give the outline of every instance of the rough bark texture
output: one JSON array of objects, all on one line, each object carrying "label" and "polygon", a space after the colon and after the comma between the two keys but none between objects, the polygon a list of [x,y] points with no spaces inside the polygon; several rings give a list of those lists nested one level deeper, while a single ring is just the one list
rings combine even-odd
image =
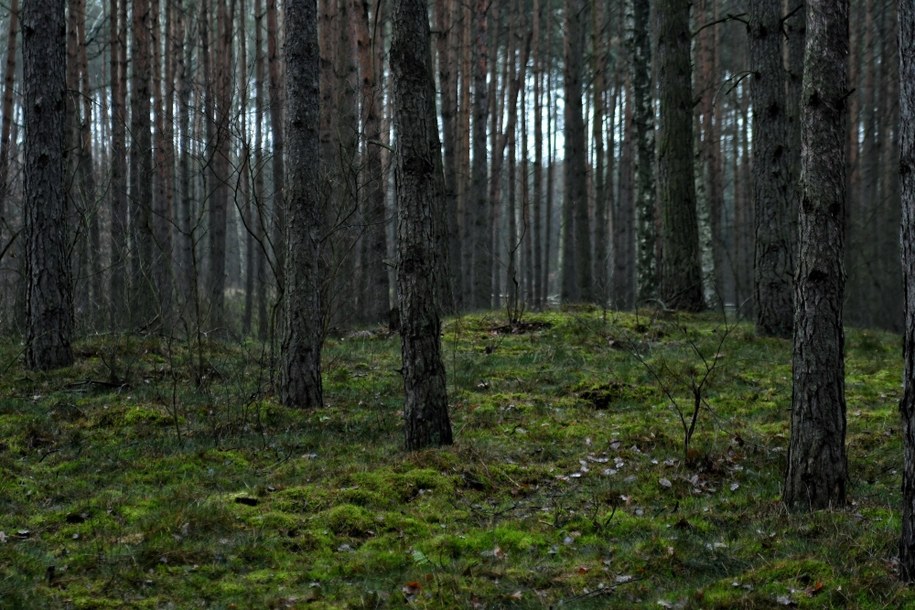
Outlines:
[{"label": "rough bark texture", "polygon": [[288,225],[286,230],[285,313],[284,335],[282,347],[282,379],[281,398],[284,405],[297,407],[320,407],[323,401],[321,374],[321,349],[323,334],[323,324],[319,270],[323,214],[320,204],[320,173],[318,127],[319,115],[319,51],[317,33],[317,8],[315,0],[287,3],[285,58],[286,75],[285,164],[287,175],[285,185],[285,201]]},{"label": "rough bark texture", "polygon": [[657,297],[658,283],[656,249],[657,236],[656,223],[655,156],[654,111],[652,103],[651,71],[650,0],[631,0],[631,16],[630,37],[628,42],[631,58],[634,106],[633,119],[636,143],[635,173],[637,232],[636,236],[638,300],[644,302]]},{"label": "rough bark texture", "polygon": [[112,252],[109,313],[111,326],[115,329],[123,328],[128,317],[128,295],[127,266],[129,258],[128,245],[128,216],[126,142],[126,15],[125,0],[110,0],[110,22],[111,50],[110,61],[111,83],[111,161],[110,196]]},{"label": "rough bark texture", "polygon": [[390,57],[394,88],[394,123],[398,141],[395,157],[395,176],[398,205],[397,286],[400,313],[405,401],[405,448],[411,450],[452,443],[452,434],[448,413],[444,366],[441,359],[439,306],[433,273],[437,268],[436,224],[444,198],[444,179],[435,110],[435,97],[430,48],[427,9],[425,0],[397,0],[393,15],[394,26]]},{"label": "rough bark texture", "polygon": [[900,103],[900,177],[902,218],[902,265],[905,289],[905,317],[904,350],[905,359],[904,390],[900,405],[903,425],[904,457],[902,528],[899,546],[899,565],[901,578],[907,582],[915,582],[915,6],[908,0],[898,0],[898,20]]},{"label": "rough bark texture", "polygon": [[689,16],[690,4],[681,0],[664,0],[657,3],[656,11],[657,17],[655,27],[660,105],[660,116],[657,147],[658,161],[658,191],[662,220],[662,263],[660,296],[666,306],[677,310],[698,311],[704,308],[693,163],[693,111]]},{"label": "rough bark texture", "polygon": [[66,77],[64,0],[29,0],[25,5],[23,15],[25,162],[27,307],[26,364],[30,369],[43,370],[66,366],[73,362],[71,339],[73,323],[73,309],[67,238],[67,201],[64,191],[64,140]]},{"label": "rough bark texture", "polygon": [[587,182],[587,139],[585,131],[582,103],[582,87],[581,74],[583,62],[584,46],[582,21],[585,9],[584,0],[565,0],[565,61],[564,74],[565,110],[564,185],[562,289],[561,297],[564,302],[575,301],[593,302],[590,227],[588,211]]},{"label": "rough bark texture", "polygon": [[845,429],[843,301],[845,278],[843,262],[846,194],[846,160],[848,28],[848,0],[809,0],[808,5],[807,39],[802,99],[803,104],[800,233],[798,270],[796,279],[791,436],[785,485],[784,500],[790,509],[805,510],[844,506],[846,496],[847,464],[845,448]]},{"label": "rough bark texture", "polygon": [[152,227],[152,145],[150,72],[151,74],[150,11],[149,0],[136,0],[133,4],[132,28],[133,40],[130,57],[132,89],[131,97],[130,196],[129,200],[131,245],[130,317],[133,327],[146,327],[154,322],[157,312],[157,298],[153,282],[152,269],[154,241]]},{"label": "rough bark texture", "polygon": [[766,336],[791,337],[793,313],[794,238],[792,217],[795,211],[787,144],[788,130],[785,97],[785,81],[782,61],[781,0],[755,0],[750,3],[749,47],[753,78],[751,85],[751,101],[753,109],[753,184],[755,219],[755,263],[756,329],[758,334]]},{"label": "rough bark texture", "polygon": [[467,225],[473,227],[472,237],[474,241],[469,253],[472,258],[472,296],[471,309],[488,309],[491,305],[491,279],[493,260],[490,219],[490,202],[487,197],[487,160],[486,127],[489,107],[487,82],[488,64],[488,47],[487,40],[488,8],[490,4],[488,0],[478,0],[475,16],[474,44],[473,49],[474,61],[473,84],[473,129],[471,143],[473,148],[471,174],[472,208]]},{"label": "rough bark texture", "polygon": [[[375,47],[383,43],[380,28],[372,28],[369,0],[360,0],[361,11],[354,17],[358,27],[356,36],[362,82],[362,115],[365,144],[363,217],[366,225],[363,241],[364,249],[362,269],[364,281],[363,290],[365,305],[362,312],[366,321],[376,323],[386,319],[390,311],[390,290],[388,273],[385,263],[388,248],[387,239],[388,217],[385,202],[385,172],[382,162],[381,127],[383,94],[381,89],[382,69],[375,60]],[[460,269],[460,256],[456,261]]]}]

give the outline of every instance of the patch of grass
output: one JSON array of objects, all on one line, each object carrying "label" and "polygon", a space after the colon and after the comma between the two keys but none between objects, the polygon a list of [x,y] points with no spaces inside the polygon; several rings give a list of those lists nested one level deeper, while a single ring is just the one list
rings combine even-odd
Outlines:
[{"label": "patch of grass", "polygon": [[[55,373],[27,373],[16,364],[22,350],[11,342],[1,345],[0,413],[0,608],[246,607],[255,608],[548,608],[775,608],[897,608],[915,604],[915,593],[900,585],[894,573],[901,452],[896,406],[899,396],[898,336],[849,329],[847,366],[848,442],[852,482],[849,508],[801,516],[785,512],[779,501],[787,445],[791,384],[789,342],[757,338],[748,324],[727,329],[715,315],[685,316],[653,311],[626,314],[582,309],[525,313],[520,324],[507,325],[502,311],[450,319],[444,323],[443,341],[456,442],[451,448],[403,453],[398,338],[373,330],[330,339],[325,352],[326,406],[308,411],[284,408],[275,398],[268,350],[256,344],[188,343],[145,337],[94,336],[76,344],[77,364]],[[687,457],[683,455],[683,428],[670,400],[690,400],[690,380],[705,372],[700,354],[715,359]]]}]

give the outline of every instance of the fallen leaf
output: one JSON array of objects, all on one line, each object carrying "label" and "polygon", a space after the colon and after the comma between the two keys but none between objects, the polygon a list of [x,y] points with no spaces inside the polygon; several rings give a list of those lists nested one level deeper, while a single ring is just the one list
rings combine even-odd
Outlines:
[{"label": "fallen leaf", "polygon": [[812,597],[818,594],[822,591],[824,587],[824,583],[821,581],[817,581],[812,585],[805,589],[805,593],[808,597]]},{"label": "fallen leaf", "polygon": [[671,488],[673,483],[669,480],[665,478],[661,478],[660,480],[659,478],[659,484],[663,487],[667,488]]},{"label": "fallen leaf", "polygon": [[411,581],[406,583],[402,586],[401,590],[404,595],[407,602],[409,603],[414,601],[417,596],[421,593],[422,587],[420,583],[416,581]]},{"label": "fallen leaf", "polygon": [[581,574],[585,574],[589,572],[589,568],[586,566],[584,566],[583,565],[578,567],[578,573]]},{"label": "fallen leaf", "polygon": [[618,584],[624,584],[629,582],[633,580],[634,578],[633,576],[629,575],[620,575],[615,578],[615,583]]},{"label": "fallen leaf", "polygon": [[509,594],[509,598],[513,600],[521,600],[523,596],[523,595],[522,591],[518,590],[517,590],[510,595]]},{"label": "fallen leaf", "polygon": [[784,595],[776,598],[776,602],[780,605],[785,606],[790,606],[792,607],[798,604],[792,600],[788,595]]}]

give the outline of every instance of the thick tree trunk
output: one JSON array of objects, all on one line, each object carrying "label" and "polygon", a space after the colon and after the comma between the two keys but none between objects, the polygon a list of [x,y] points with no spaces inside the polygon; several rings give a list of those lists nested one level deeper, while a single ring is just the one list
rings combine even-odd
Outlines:
[{"label": "thick tree trunk", "polygon": [[286,406],[310,408],[321,406],[323,401],[321,373],[321,349],[323,337],[323,319],[321,298],[320,253],[324,213],[321,208],[318,122],[319,118],[319,50],[317,32],[317,9],[315,0],[288,3],[286,10],[286,42],[285,49],[286,89],[285,146],[287,178],[285,185],[288,227],[286,234],[286,280],[281,399]]},{"label": "thick tree trunk", "polygon": [[67,199],[64,192],[64,139],[66,80],[66,31],[63,0],[29,0],[24,7],[23,20],[24,95],[25,147],[25,215],[27,295],[26,364],[32,370],[44,370],[70,365],[73,361],[71,338],[73,323],[73,309],[67,238]]},{"label": "thick tree trunk", "polygon": [[843,304],[845,277],[843,265],[846,192],[846,141],[848,81],[848,0],[809,0],[808,6],[807,40],[802,98],[803,102],[800,238],[795,298],[795,314],[791,435],[785,484],[784,500],[790,509],[804,510],[844,506],[848,474],[845,446],[846,418],[845,414]]},{"label": "thick tree trunk", "polygon": [[425,0],[396,0],[393,17],[394,28],[390,56],[394,88],[394,123],[398,141],[395,157],[398,206],[397,283],[400,312],[405,400],[405,447],[409,451],[452,443],[452,432],[448,416],[445,372],[441,357],[439,305],[434,277],[438,248],[435,223],[441,218],[439,211],[444,202],[444,180],[435,109],[435,95],[429,39],[429,26]]},{"label": "thick tree trunk", "polygon": [[781,15],[781,0],[754,0],[750,5],[749,47],[753,78],[751,85],[751,101],[753,109],[753,182],[755,221],[755,261],[756,329],[758,334],[766,336],[791,337],[793,313],[794,240],[792,216],[796,213],[787,154],[788,136],[782,44]]},{"label": "thick tree trunk", "polygon": [[901,578],[908,583],[915,582],[915,6],[908,0],[897,0],[898,20],[900,102],[900,176],[902,220],[902,268],[905,281],[905,316],[904,349],[905,363],[903,396],[900,405],[903,427],[904,453],[903,500],[901,536],[899,543],[899,565]]},{"label": "thick tree trunk", "polygon": [[704,309],[704,301],[700,257],[693,161],[693,105],[691,80],[689,11],[691,4],[678,0],[663,0],[657,4],[656,41],[660,107],[660,123],[658,133],[658,194],[662,215],[662,266],[660,296],[666,306],[677,310],[698,311]]}]

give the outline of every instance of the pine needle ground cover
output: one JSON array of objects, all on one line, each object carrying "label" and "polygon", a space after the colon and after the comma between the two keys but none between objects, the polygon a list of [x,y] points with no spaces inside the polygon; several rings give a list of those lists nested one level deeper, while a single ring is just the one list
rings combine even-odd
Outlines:
[{"label": "pine needle ground cover", "polygon": [[370,330],[328,340],[325,355],[326,407],[311,411],[286,410],[275,401],[270,381],[271,353],[260,345],[189,342],[100,336],[77,344],[78,364],[47,375],[23,372],[20,346],[5,344],[0,353],[0,608],[898,608],[915,603],[915,594],[900,585],[895,573],[902,453],[897,412],[901,374],[899,337],[870,331],[848,331],[847,380],[851,505],[806,516],[788,514],[778,500],[788,444],[791,343],[755,337],[750,326],[727,324],[717,316],[684,317],[576,311],[532,314],[510,327],[499,313],[450,319],[445,324],[444,349],[456,442],[453,447],[411,454],[403,453],[398,338]]}]

